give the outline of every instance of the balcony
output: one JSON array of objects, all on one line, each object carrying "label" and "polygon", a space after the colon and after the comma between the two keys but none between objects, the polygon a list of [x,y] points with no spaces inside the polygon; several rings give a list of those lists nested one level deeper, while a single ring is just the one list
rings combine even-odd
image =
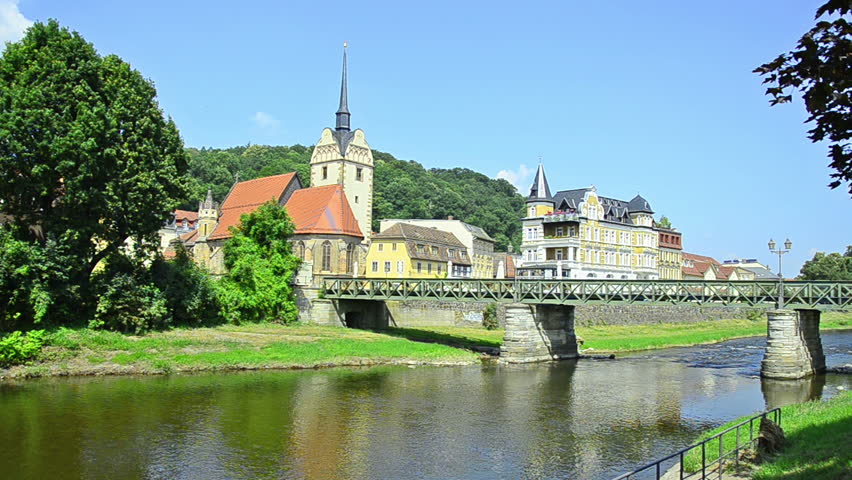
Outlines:
[{"label": "balcony", "polygon": [[555,212],[555,213],[544,215],[542,222],[545,223],[570,222],[579,222],[579,216],[577,213],[561,212]]}]

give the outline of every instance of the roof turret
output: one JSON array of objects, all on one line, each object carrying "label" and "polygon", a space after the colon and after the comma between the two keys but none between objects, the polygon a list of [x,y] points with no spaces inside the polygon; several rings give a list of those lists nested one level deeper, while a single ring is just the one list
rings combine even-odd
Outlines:
[{"label": "roof turret", "polygon": [[649,203],[644,198],[637,194],[628,204],[627,207],[631,214],[636,213],[648,213],[652,214],[654,213]]},{"label": "roof turret", "polygon": [[551,195],[542,164],[540,163],[530,191],[530,194],[527,201],[553,201],[552,195]]}]

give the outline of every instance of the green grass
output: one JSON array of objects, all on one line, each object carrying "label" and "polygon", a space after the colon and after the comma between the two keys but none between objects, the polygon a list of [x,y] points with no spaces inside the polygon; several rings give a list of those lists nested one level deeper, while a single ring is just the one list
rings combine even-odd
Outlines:
[{"label": "green grass", "polygon": [[22,375],[47,374],[54,370],[63,374],[86,373],[125,373],[129,371],[166,373],[183,370],[262,368],[309,368],[322,366],[394,363],[453,363],[478,361],[477,353],[436,343],[425,343],[394,332],[379,332],[298,324],[285,326],[276,324],[251,324],[240,326],[228,325],[212,328],[180,329],[137,336],[97,330],[61,328],[49,333],[40,369],[22,370]]},{"label": "green grass", "polygon": [[[583,349],[593,352],[618,352],[633,351],[718,342],[730,339],[751,336],[766,335],[767,329],[765,316],[758,321],[740,319],[734,320],[719,320],[691,323],[618,326],[614,325],[585,327],[576,327],[576,333],[584,340]],[[821,330],[852,328],[852,313],[827,312],[822,314],[820,324]]]},{"label": "green grass", "polygon": [[499,347],[502,343],[505,331],[501,329],[491,330],[486,330],[482,328],[462,327],[422,327],[420,328],[391,328],[383,331],[389,334],[417,341],[439,343],[466,348],[471,348],[476,346]]},{"label": "green grass", "polygon": [[[782,407],[782,424],[787,440],[787,444],[778,455],[755,468],[751,475],[754,480],[829,480],[852,478],[852,396],[852,392],[844,392],[829,400],[821,402],[817,401]],[[684,469],[693,472],[700,470],[700,450],[696,449],[685,460]],[[698,441],[705,439],[746,419],[745,417],[717,428],[701,436]],[[716,459],[718,455],[718,440],[707,443],[708,459]],[[724,451],[732,450],[736,439],[733,435],[725,434]]]}]

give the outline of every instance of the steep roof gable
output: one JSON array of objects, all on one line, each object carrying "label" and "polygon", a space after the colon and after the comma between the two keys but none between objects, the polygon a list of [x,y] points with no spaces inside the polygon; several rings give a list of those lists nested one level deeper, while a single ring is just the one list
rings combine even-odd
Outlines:
[{"label": "steep roof gable", "polygon": [[221,215],[215,229],[208,238],[212,240],[227,238],[231,237],[230,227],[239,226],[241,214],[251,213],[261,205],[271,200],[280,202],[282,196],[293,181],[299,182],[295,172],[285,174],[265,177],[237,183],[226,198],[222,206]]},{"label": "steep roof gable", "polygon": [[333,234],[353,236],[363,238],[363,234],[360,230],[342,186],[337,184],[296,190],[284,206],[295,224],[295,234]]}]

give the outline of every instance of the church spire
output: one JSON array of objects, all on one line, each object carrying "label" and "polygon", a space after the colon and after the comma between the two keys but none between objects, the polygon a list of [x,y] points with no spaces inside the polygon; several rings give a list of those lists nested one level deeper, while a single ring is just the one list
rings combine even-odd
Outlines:
[{"label": "church spire", "polygon": [[347,80],[347,43],[344,42],[343,66],[340,99],[339,109],[336,113],[336,131],[350,131],[350,113],[348,109]]}]

